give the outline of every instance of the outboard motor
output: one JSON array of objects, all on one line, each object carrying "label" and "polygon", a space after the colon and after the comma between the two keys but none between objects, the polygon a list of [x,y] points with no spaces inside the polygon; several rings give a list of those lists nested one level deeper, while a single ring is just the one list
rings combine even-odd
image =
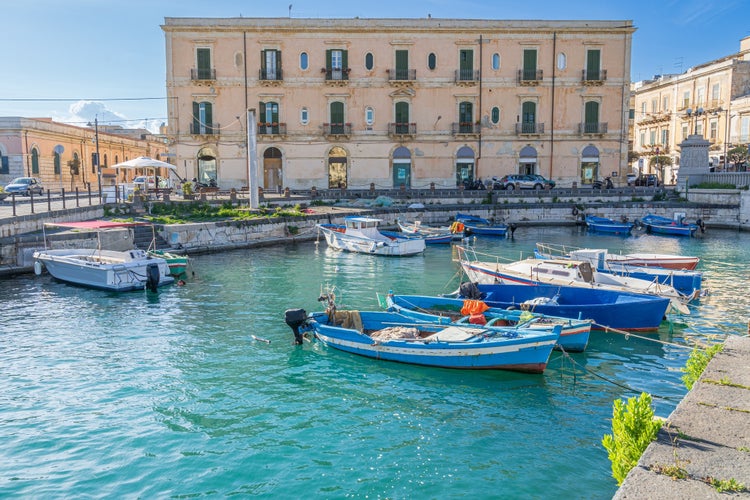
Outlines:
[{"label": "outboard motor", "polygon": [[509,227],[510,232],[510,236],[511,240],[514,236],[514,233],[517,228],[517,227],[516,223],[510,223],[508,227]]},{"label": "outboard motor", "polygon": [[300,328],[307,321],[307,314],[305,310],[300,308],[295,309],[289,309],[285,311],[285,323],[293,330],[295,338],[295,344],[303,344],[303,337]]},{"label": "outboard motor", "polygon": [[158,287],[160,280],[160,274],[159,267],[157,263],[149,263],[147,266],[147,275],[146,286],[149,291],[153,292],[157,292]]}]

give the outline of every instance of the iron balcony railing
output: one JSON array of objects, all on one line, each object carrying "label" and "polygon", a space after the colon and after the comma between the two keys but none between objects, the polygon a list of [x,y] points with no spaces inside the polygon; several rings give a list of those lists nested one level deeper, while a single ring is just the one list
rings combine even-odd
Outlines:
[{"label": "iron balcony railing", "polygon": [[392,136],[409,135],[416,135],[417,125],[416,123],[397,122],[393,122],[388,124],[388,134]]},{"label": "iron balcony railing", "polygon": [[350,69],[334,68],[322,68],[321,72],[325,73],[325,77],[326,81],[348,81]]},{"label": "iron balcony railing", "polygon": [[272,123],[268,122],[264,123],[262,122],[258,124],[258,128],[257,133],[260,135],[286,135],[287,131],[287,127],[286,123]]},{"label": "iron balcony railing", "polygon": [[397,68],[387,70],[388,76],[389,81],[412,81],[416,80],[416,69],[401,69]]},{"label": "iron balcony railing", "polygon": [[543,80],[543,70],[523,69],[518,70],[518,80],[520,83],[537,82]]},{"label": "iron balcony railing", "polygon": [[207,124],[191,123],[190,128],[190,133],[193,135],[220,135],[220,124]]},{"label": "iron balcony railing", "polygon": [[259,69],[259,80],[264,81],[283,81],[283,75],[281,67],[276,69]]},{"label": "iron balcony railing", "polygon": [[544,123],[530,122],[525,123],[516,123],[515,126],[516,130],[516,134],[520,135],[527,134],[544,134]]},{"label": "iron balcony railing", "polygon": [[452,125],[452,132],[454,135],[467,134],[480,134],[480,124],[476,123],[468,122],[453,122]]},{"label": "iron balcony railing", "polygon": [[583,69],[582,72],[582,80],[585,82],[599,82],[607,80],[607,70],[603,69],[596,71],[591,71]]},{"label": "iron balcony railing", "polygon": [[216,70],[212,68],[191,68],[191,80],[216,80]]},{"label": "iron balcony railing", "polygon": [[324,135],[347,135],[351,134],[351,123],[323,123],[323,131]]},{"label": "iron balcony railing", "polygon": [[603,134],[607,133],[608,125],[606,122],[592,122],[588,123],[579,123],[579,133],[584,134]]},{"label": "iron balcony railing", "polygon": [[455,71],[455,82],[475,82],[479,81],[479,71],[470,69],[460,69]]}]

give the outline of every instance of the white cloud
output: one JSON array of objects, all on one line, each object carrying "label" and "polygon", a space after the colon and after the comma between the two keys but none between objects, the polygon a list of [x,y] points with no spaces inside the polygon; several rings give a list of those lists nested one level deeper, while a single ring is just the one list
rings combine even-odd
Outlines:
[{"label": "white cloud", "polygon": [[93,124],[96,119],[100,125],[116,125],[125,128],[144,128],[153,133],[158,133],[163,120],[151,119],[130,120],[123,114],[109,108],[105,102],[100,101],[80,100],[70,105],[67,114],[61,117],[59,116],[52,118],[56,121],[73,124],[79,126],[85,126],[89,123]]}]

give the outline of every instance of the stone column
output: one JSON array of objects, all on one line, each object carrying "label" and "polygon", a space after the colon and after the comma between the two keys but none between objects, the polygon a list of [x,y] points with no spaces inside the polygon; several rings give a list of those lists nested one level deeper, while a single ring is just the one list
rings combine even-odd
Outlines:
[{"label": "stone column", "polygon": [[701,135],[691,135],[679,145],[681,150],[680,157],[680,166],[678,172],[676,183],[676,188],[680,191],[687,192],[689,185],[699,183],[703,175],[709,173],[709,163],[708,154],[710,142]]}]

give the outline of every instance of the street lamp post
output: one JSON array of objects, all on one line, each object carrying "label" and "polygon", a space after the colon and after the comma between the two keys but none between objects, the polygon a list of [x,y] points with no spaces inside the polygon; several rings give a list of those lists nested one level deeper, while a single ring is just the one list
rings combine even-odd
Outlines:
[{"label": "street lamp post", "polygon": [[[97,169],[98,193],[100,203],[101,203],[102,197],[101,171],[100,165],[98,127],[98,115],[96,115],[94,121],[95,135],[95,139],[94,139],[96,147],[95,154],[95,159],[93,164]],[[89,122],[87,125],[90,127],[92,124]]]}]

